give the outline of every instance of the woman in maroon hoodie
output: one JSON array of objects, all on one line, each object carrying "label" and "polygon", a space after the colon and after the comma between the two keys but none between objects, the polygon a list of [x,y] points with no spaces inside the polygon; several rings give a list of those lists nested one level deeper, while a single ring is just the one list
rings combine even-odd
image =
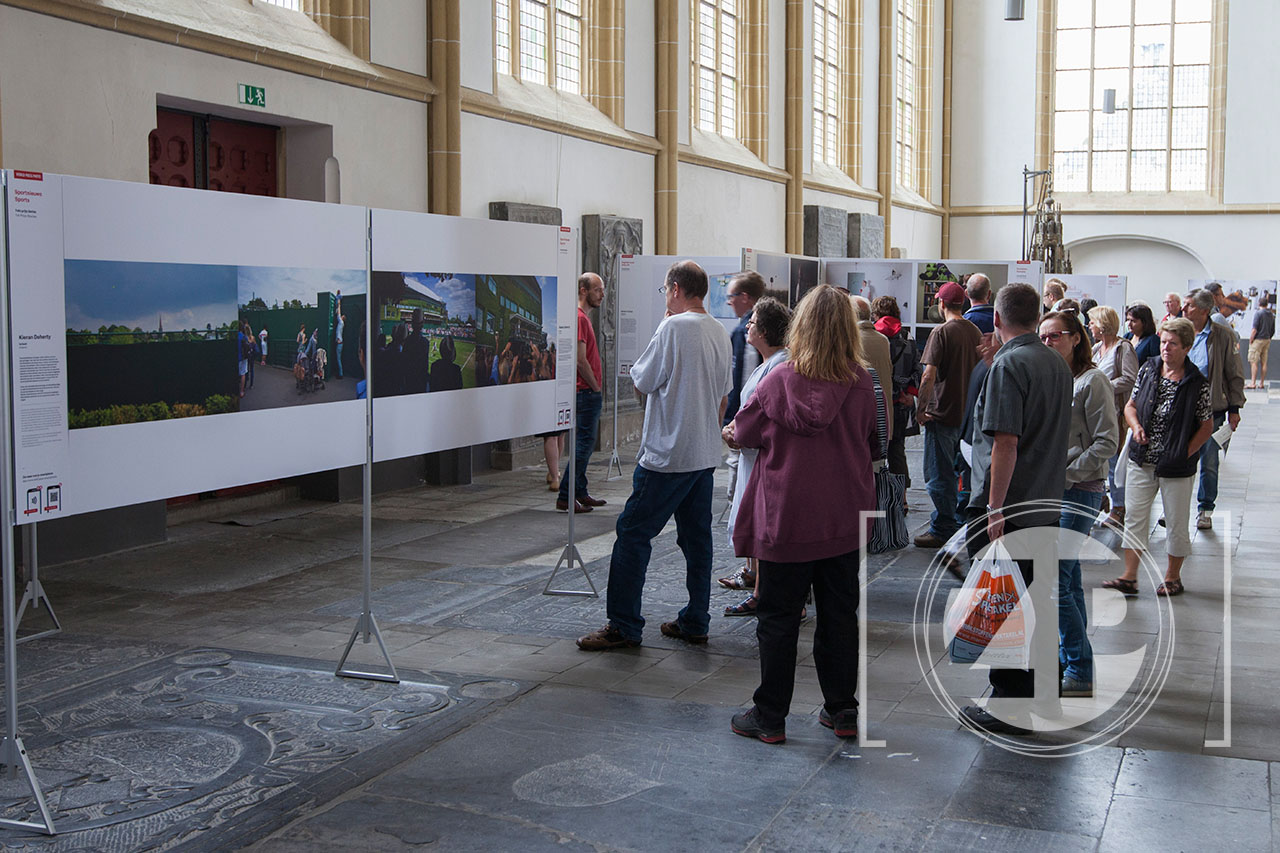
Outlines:
[{"label": "woman in maroon hoodie", "polygon": [[870,523],[864,514],[877,509],[871,461],[878,456],[874,387],[870,375],[860,364],[862,352],[853,306],[844,292],[824,284],[810,291],[798,306],[786,338],[791,357],[762,380],[753,398],[733,419],[734,442],[760,451],[742,500],[733,537],[736,552],[759,558],[757,626],[762,678],[751,709],[732,718],[732,731],[770,743],[785,742],[785,722],[793,692],[801,609],[811,586],[818,611],[813,654],[824,702],[819,721],[842,737],[856,737],[858,632],[857,625],[859,551],[866,544]]}]

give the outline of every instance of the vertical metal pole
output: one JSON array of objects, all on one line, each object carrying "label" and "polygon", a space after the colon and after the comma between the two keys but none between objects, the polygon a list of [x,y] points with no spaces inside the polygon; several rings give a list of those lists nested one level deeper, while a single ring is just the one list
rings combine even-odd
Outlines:
[{"label": "vertical metal pole", "polygon": [[[372,541],[372,521],[371,514],[373,457],[374,387],[372,378],[374,357],[372,344],[374,323],[372,281],[372,210],[366,207],[366,312],[364,341],[366,397],[365,401],[366,439],[366,456],[363,469],[362,504],[362,548],[363,608],[337,666],[335,675],[398,683],[399,679],[372,612],[372,568],[371,563]],[[375,639],[390,673],[384,673],[346,668],[346,662],[358,637],[366,644]]]},{"label": "vertical metal pole", "polygon": [[621,478],[623,474],[619,453],[618,434],[619,396],[620,383],[618,365],[620,361],[619,349],[620,341],[620,256],[615,256],[614,289],[614,348],[613,381],[613,401],[612,449],[611,456],[606,471],[606,482],[614,479],[613,472],[615,465],[617,469],[617,477]]},{"label": "vertical metal pole", "polygon": [[1022,221],[1021,260],[1028,260],[1027,223],[1028,200],[1027,193],[1027,184],[1029,172],[1024,164],[1023,177],[1023,190]]},{"label": "vertical metal pole", "polygon": [[0,826],[34,829],[50,835],[55,833],[51,813],[18,733],[16,612],[15,577],[16,570],[13,538],[15,526],[12,397],[10,289],[8,226],[8,173],[0,171],[0,463],[0,577],[3,613],[5,708],[5,735],[0,747],[0,762],[7,768],[9,778],[15,778],[20,767],[25,772],[43,823],[0,818]]}]

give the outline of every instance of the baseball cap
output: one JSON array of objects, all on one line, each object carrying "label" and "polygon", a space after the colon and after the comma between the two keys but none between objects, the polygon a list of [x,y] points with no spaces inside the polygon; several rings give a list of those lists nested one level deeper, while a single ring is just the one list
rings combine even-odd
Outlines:
[{"label": "baseball cap", "polygon": [[947,282],[938,289],[937,296],[938,300],[948,305],[961,305],[965,302],[966,295],[964,290],[961,286],[954,282]]}]

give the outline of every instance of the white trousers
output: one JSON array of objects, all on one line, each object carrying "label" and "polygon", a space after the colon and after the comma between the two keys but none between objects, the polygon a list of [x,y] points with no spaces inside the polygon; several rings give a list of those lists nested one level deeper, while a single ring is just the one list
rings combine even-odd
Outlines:
[{"label": "white trousers", "polygon": [[1191,506],[1195,477],[1161,478],[1156,476],[1154,465],[1139,465],[1127,460],[1126,469],[1126,509],[1125,530],[1138,551],[1148,550],[1151,521],[1150,514],[1157,492],[1160,496],[1167,529],[1166,552],[1170,557],[1185,557],[1191,554],[1191,541],[1189,531]]}]

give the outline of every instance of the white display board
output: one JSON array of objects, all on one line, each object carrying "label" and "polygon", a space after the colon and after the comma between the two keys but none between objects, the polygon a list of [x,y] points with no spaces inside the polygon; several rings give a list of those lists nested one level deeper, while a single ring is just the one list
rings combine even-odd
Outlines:
[{"label": "white display board", "polygon": [[1079,302],[1086,298],[1092,298],[1100,305],[1106,305],[1115,309],[1121,317],[1123,327],[1123,319],[1127,303],[1127,276],[1115,275],[1053,274],[1044,276],[1045,288],[1052,281],[1057,281],[1063,285],[1067,297]]},{"label": "white display board", "polygon": [[944,260],[911,260],[915,267],[915,309],[911,315],[915,325],[932,326],[942,322],[941,314],[936,304],[936,294],[941,285],[948,281],[958,282],[965,275],[979,273],[985,274],[989,278],[993,295],[1007,283],[1016,282],[1028,284],[1040,290],[1044,263],[1037,261],[1020,261],[948,259]]},{"label": "white display board", "polygon": [[767,290],[787,293],[787,304],[793,309],[807,292],[821,282],[821,259],[799,255],[767,252],[745,247],[741,253],[742,269],[755,271],[765,279]]},{"label": "white display board", "polygon": [[1238,296],[1246,303],[1246,307],[1235,311],[1227,317],[1228,322],[1240,337],[1247,338],[1252,333],[1254,317],[1264,301],[1274,307],[1280,286],[1280,281],[1273,280],[1211,279],[1188,279],[1188,289],[1203,288],[1214,282],[1222,286],[1224,295],[1229,297]]},{"label": "white display board", "polygon": [[737,257],[699,257],[656,255],[626,255],[618,256],[617,280],[618,284],[618,325],[617,350],[618,376],[629,376],[631,367],[648,344],[665,314],[665,297],[661,290],[667,271],[673,263],[682,260],[691,260],[699,264],[708,274],[709,293],[704,303],[709,313],[731,330],[739,323],[725,299],[725,292],[732,275],[743,270]]},{"label": "white display board", "polygon": [[[12,173],[8,222],[15,419],[15,488],[20,523],[363,463],[366,406],[354,396],[355,381],[318,393],[296,392],[291,370],[258,366],[258,386],[239,396],[240,310],[256,294],[298,303],[305,316],[335,302],[337,292],[363,296],[367,261],[364,208],[35,173]],[[331,341],[327,316],[317,323]]]},{"label": "white display board", "polygon": [[[567,426],[575,394],[576,296],[578,234],[571,228],[374,209],[372,215],[374,333],[392,340],[397,323],[410,321],[412,309],[444,311],[455,334],[456,361],[461,372],[461,387],[441,387],[434,369],[426,378],[430,390],[414,387],[389,389],[378,359],[390,356],[377,342],[371,358],[374,398],[374,457],[379,461],[552,430]],[[437,322],[428,334],[432,365],[440,359],[443,326]],[[554,379],[547,378],[546,359],[554,345]],[[467,325],[470,314],[471,341],[456,332]]]},{"label": "white display board", "polygon": [[823,260],[823,281],[835,287],[847,290],[852,294],[860,295],[871,301],[882,295],[892,296],[898,303],[903,319],[909,323],[913,316],[915,297],[915,267],[911,261],[890,259],[832,258]]}]

